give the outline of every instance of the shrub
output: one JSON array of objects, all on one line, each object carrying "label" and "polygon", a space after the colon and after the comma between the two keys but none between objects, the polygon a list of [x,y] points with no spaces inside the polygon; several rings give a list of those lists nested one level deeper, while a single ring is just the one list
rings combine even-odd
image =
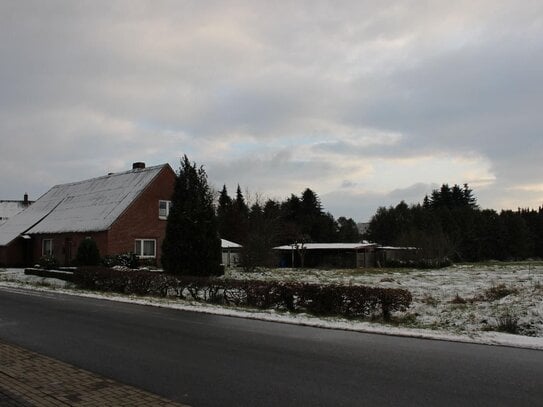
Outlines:
[{"label": "shrub", "polygon": [[41,257],[38,261],[39,266],[44,269],[49,270],[54,269],[59,267],[59,263],[57,259],[54,256],[50,255],[46,255]]},{"label": "shrub", "polygon": [[359,286],[321,285],[290,282],[270,282],[264,281],[178,276],[142,271],[123,271],[106,268],[87,268],[79,268],[75,274],[75,282],[82,288],[123,293],[128,294],[166,296],[173,295],[180,298],[228,305],[252,307],[262,309],[288,310],[294,312],[306,312],[316,315],[341,315],[347,317],[365,317],[380,311],[385,319],[389,319],[392,312],[408,308],[412,300],[411,292],[403,289],[399,289]]},{"label": "shrub", "polygon": [[100,256],[98,248],[96,243],[92,238],[87,238],[82,240],[78,248],[76,257],[76,261],[78,265],[87,266],[97,266],[100,262]]},{"label": "shrub", "polygon": [[101,260],[101,264],[106,267],[112,267],[119,266],[128,268],[135,269],[139,268],[140,264],[139,258],[133,253],[126,253],[122,254],[104,256]]},{"label": "shrub", "polygon": [[507,312],[501,316],[497,318],[497,323],[496,330],[500,332],[504,332],[513,334],[517,334],[519,331],[518,318],[514,316]]},{"label": "shrub", "polygon": [[514,288],[510,288],[508,287],[504,284],[498,284],[500,285],[490,287],[489,289],[485,290],[485,298],[490,301],[498,300],[512,294],[516,293],[518,291]]},{"label": "shrub", "polygon": [[466,304],[467,302],[464,298],[460,297],[458,293],[457,293],[455,297],[450,301],[450,303],[455,304]]},{"label": "shrub", "polygon": [[433,269],[449,267],[453,264],[451,260],[447,258],[441,259],[430,259],[408,260],[387,260],[384,266],[391,268],[404,268],[427,269]]}]

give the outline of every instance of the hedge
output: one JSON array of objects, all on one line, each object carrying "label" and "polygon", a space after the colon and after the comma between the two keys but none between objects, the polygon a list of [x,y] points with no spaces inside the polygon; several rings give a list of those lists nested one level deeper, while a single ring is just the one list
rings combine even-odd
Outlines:
[{"label": "hedge", "polygon": [[175,297],[183,299],[235,306],[244,306],[265,309],[287,310],[293,312],[305,312],[315,315],[339,315],[347,317],[366,317],[380,312],[385,319],[390,317],[391,312],[407,309],[413,299],[409,290],[351,285],[326,285],[292,282],[283,282],[196,277],[181,277],[145,271],[124,271],[105,268],[88,267],[79,269],[75,272],[74,281],[80,288],[129,294],[165,297]]}]

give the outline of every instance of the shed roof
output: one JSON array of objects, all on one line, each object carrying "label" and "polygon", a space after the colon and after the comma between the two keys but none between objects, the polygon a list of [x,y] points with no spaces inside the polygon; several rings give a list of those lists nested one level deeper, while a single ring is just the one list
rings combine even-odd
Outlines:
[{"label": "shed roof", "polygon": [[8,220],[0,226],[0,245],[7,245],[18,236],[23,233],[27,234],[100,231],[107,230],[113,223],[128,207],[134,200],[168,164],[140,169],[134,169],[126,172],[116,173],[83,181],[54,186],[31,206]]},{"label": "shed roof", "polygon": [[[378,244],[370,243],[364,243],[304,243],[304,249],[309,250],[356,250],[371,247],[376,247]],[[290,245],[286,245],[274,247],[275,250],[292,250],[294,245]]]},{"label": "shed roof", "polygon": [[241,245],[225,239],[221,239],[221,247],[224,248],[242,248],[242,246]]}]

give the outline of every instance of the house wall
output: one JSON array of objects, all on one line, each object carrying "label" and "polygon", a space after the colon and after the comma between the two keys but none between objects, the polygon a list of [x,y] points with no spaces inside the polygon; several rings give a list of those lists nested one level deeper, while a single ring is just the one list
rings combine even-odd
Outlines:
[{"label": "house wall", "polygon": [[96,243],[101,256],[108,254],[108,237],[107,232],[70,233],[50,234],[42,234],[32,235],[32,253],[31,255],[33,263],[37,262],[43,255],[43,239],[51,239],[53,244],[53,256],[58,260],[61,265],[69,265],[76,257],[78,248],[81,242],[82,241],[87,238],[92,238]]},{"label": "house wall", "polygon": [[7,266],[18,267],[26,265],[28,261],[25,257],[24,242],[22,238],[18,238],[6,246],[0,246],[0,266]]},{"label": "house wall", "polygon": [[134,252],[136,239],[156,239],[156,257],[157,265],[160,263],[162,243],[164,239],[167,221],[159,218],[159,200],[170,200],[173,195],[175,180],[175,172],[168,166],[163,168],[154,180],[114,223],[108,232],[108,243],[107,254],[119,254],[123,253]]}]

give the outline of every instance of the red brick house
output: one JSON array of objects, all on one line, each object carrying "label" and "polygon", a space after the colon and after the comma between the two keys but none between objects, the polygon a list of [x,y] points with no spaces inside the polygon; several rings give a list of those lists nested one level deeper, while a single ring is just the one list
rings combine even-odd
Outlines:
[{"label": "red brick house", "polygon": [[25,210],[9,219],[0,226],[0,264],[13,266],[34,264],[42,255],[53,255],[62,264],[68,265],[75,257],[79,244],[83,239],[90,238],[96,240],[101,256],[133,252],[141,258],[159,262],[169,209],[175,181],[175,174],[171,167],[167,164],[146,168],[144,163],[134,163],[132,170],[68,184],[58,185],[52,188]]}]

